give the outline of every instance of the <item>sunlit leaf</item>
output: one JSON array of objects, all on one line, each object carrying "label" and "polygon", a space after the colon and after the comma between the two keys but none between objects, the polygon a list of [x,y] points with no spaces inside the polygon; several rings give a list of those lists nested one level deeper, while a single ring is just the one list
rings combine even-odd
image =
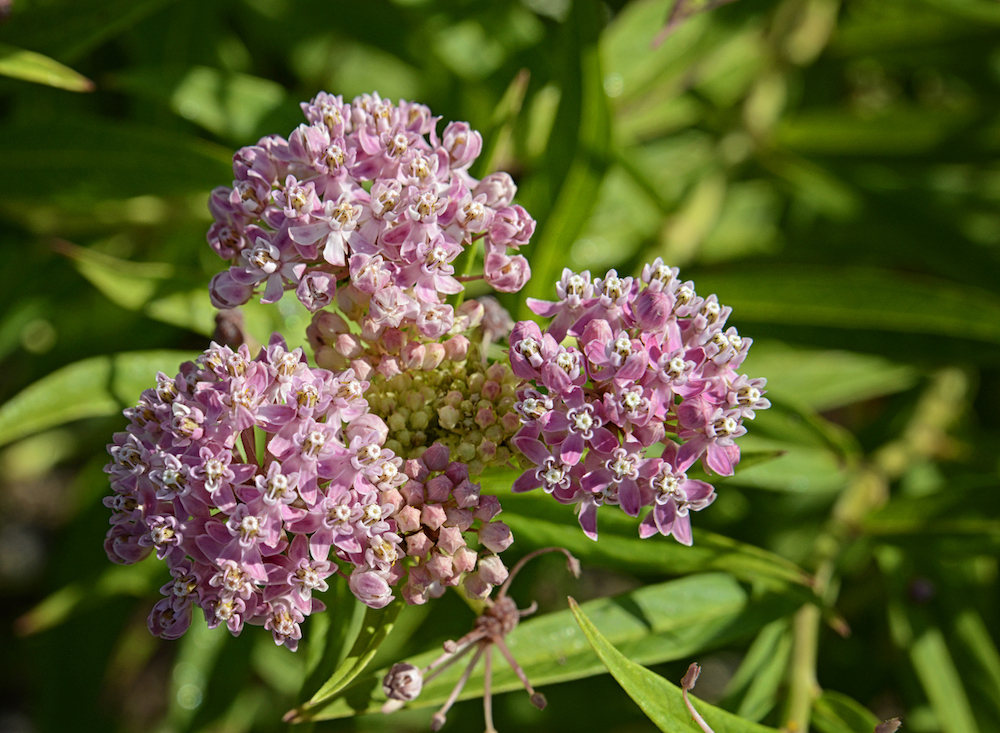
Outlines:
[{"label": "sunlit leaf", "polygon": [[788,619],[780,619],[763,628],[749,648],[738,669],[726,686],[726,695],[721,702],[721,706],[736,712],[741,717],[758,722],[775,706],[779,687],[784,681],[792,640]]},{"label": "sunlit leaf", "polygon": [[[683,731],[697,731],[701,729],[691,720],[691,715],[683,701],[680,688],[633,661],[616,649],[578,604],[570,598],[570,607],[585,636],[611,674],[650,719],[665,733],[679,733]],[[775,730],[738,717],[726,711],[696,700],[692,694],[695,707],[716,733],[767,733]]]},{"label": "sunlit leaf", "polygon": [[0,44],[0,75],[32,82],[76,92],[88,92],[94,90],[94,83],[72,69],[44,55],[5,44]]},{"label": "sunlit leaf", "polygon": [[638,521],[615,511],[602,512],[599,518],[600,541],[594,542],[583,534],[571,507],[561,505],[544,495],[509,493],[510,474],[492,473],[481,478],[484,493],[502,494],[505,510],[501,517],[511,528],[517,541],[528,547],[560,546],[566,548],[583,559],[631,572],[677,574],[724,570],[743,580],[807,586],[809,582],[808,575],[793,563],[773,553],[711,532],[695,529],[694,546],[686,547],[669,538],[655,537],[643,540],[638,537]]},{"label": "sunlit leaf", "polygon": [[766,375],[768,391],[794,400],[815,410],[823,411],[879,396],[896,393],[908,389],[916,384],[919,372],[911,366],[893,363],[883,358],[844,351],[798,348],[769,340],[756,340],[741,368],[751,374]]},{"label": "sunlit leaf", "polygon": [[881,722],[875,715],[851,698],[832,690],[827,690],[814,702],[811,721],[822,733],[873,733],[875,726]]}]

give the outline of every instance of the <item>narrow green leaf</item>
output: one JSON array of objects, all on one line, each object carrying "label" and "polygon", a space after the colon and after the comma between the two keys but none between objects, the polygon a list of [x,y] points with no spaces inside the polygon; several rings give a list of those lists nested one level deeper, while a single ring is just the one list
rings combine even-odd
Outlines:
[{"label": "narrow green leaf", "polygon": [[975,608],[966,608],[959,612],[954,625],[954,632],[966,656],[971,662],[970,666],[963,666],[966,680],[971,692],[975,690],[980,693],[981,706],[976,706],[977,711],[985,713],[993,720],[1000,720],[1000,654],[981,614]]},{"label": "narrow green leaf", "polygon": [[[732,577],[723,573],[711,573],[653,585],[622,595],[587,602],[584,607],[599,629],[630,657],[648,665],[686,657],[748,636],[772,621],[795,611],[802,601],[792,594],[767,594],[754,598]],[[506,637],[506,643],[535,687],[601,674],[606,670],[589,646],[568,609],[525,621]],[[360,676],[335,699],[309,713],[308,719],[325,720],[378,711],[385,700],[380,684],[387,668]],[[407,706],[411,709],[438,706],[446,699],[465,665],[458,663],[427,684],[419,698]],[[524,688],[516,675],[504,660],[495,658],[492,689],[495,694]],[[483,695],[482,676],[474,673],[458,699],[469,699]],[[422,668],[441,653],[438,649],[403,660]],[[456,639],[464,631],[456,630]]]},{"label": "narrow green leaf", "polygon": [[779,124],[776,137],[779,146],[798,152],[828,155],[861,155],[872,154],[881,156],[912,155],[928,152],[940,144],[952,133],[968,121],[968,112],[944,112],[895,110],[871,119],[859,119],[856,115],[837,109],[804,113],[787,117]]},{"label": "narrow green leaf", "polygon": [[978,733],[979,729],[976,723],[959,673],[940,629],[935,626],[928,626],[915,636],[909,648],[910,658],[926,695],[935,711],[944,733]]},{"label": "narrow green leaf", "polygon": [[95,579],[73,582],[52,593],[15,621],[15,630],[20,635],[27,636],[45,631],[61,624],[79,611],[95,607],[107,599],[118,595],[147,596],[162,580],[166,570],[161,562],[143,562],[128,566],[112,566],[107,568]]},{"label": "narrow green leaf", "polygon": [[286,721],[301,722],[312,718],[310,712],[334,697],[347,686],[362,672],[392,629],[395,621],[404,605],[403,600],[397,599],[383,609],[367,609],[361,630],[350,651],[333,673],[307,703],[286,714]]},{"label": "narrow green leaf", "polygon": [[1000,343],[1000,298],[994,293],[948,281],[900,274],[876,269],[824,267],[787,267],[776,269],[719,273],[700,273],[697,278],[699,292],[718,294],[720,301],[731,306],[741,321],[932,334]]},{"label": "narrow green leaf", "polygon": [[0,446],[40,431],[78,419],[113,415],[134,402],[143,390],[154,385],[156,372],[176,373],[179,364],[196,356],[188,352],[170,351],[150,351],[95,357],[69,365],[43,378],[16,395],[0,407]]},{"label": "narrow green leaf", "polygon": [[95,86],[93,82],[72,69],[44,55],[5,44],[0,43],[0,75],[32,82],[76,92],[89,92],[94,90]]},{"label": "narrow green leaf", "polygon": [[734,709],[739,716],[758,722],[773,708],[776,702],[778,689],[783,681],[790,653],[792,638],[788,619],[780,619],[763,628],[749,648],[736,673],[729,682],[721,706],[730,710]]},{"label": "narrow green leaf", "polygon": [[811,723],[823,733],[872,733],[877,725],[881,722],[876,716],[858,702],[847,696],[834,691],[827,690],[814,702]]},{"label": "narrow green leaf", "polygon": [[111,301],[129,310],[136,310],[148,302],[155,292],[160,282],[172,276],[174,267],[166,263],[140,263],[120,259],[89,248],[83,247],[64,241],[57,241],[54,246],[56,250],[70,258],[74,263],[80,273],[86,278]]},{"label": "narrow green leaf", "polygon": [[[665,733],[680,733],[684,731],[698,731],[699,727],[694,722],[683,701],[681,689],[623,655],[595,626],[574,600],[570,598],[570,608],[588,641],[614,678],[652,721]],[[716,733],[769,733],[776,730],[740,718],[724,710],[696,700],[691,696],[694,706]]]},{"label": "narrow green leaf", "polygon": [[797,402],[819,411],[825,411],[875,397],[901,392],[915,385],[919,375],[916,369],[908,365],[896,364],[880,357],[844,351],[796,348],[777,341],[756,340],[741,369],[749,374],[767,375],[769,392]]}]

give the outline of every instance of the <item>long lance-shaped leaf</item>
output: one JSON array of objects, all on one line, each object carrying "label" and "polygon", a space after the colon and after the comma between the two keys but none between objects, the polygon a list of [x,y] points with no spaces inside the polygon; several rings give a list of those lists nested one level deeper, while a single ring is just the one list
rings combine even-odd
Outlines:
[{"label": "long lance-shaped leaf", "polygon": [[[659,728],[667,733],[681,733],[685,731],[699,731],[698,726],[693,722],[682,697],[681,689],[622,654],[598,629],[574,600],[570,598],[570,607],[583,633],[607,669],[627,693]],[[776,730],[738,717],[722,709],[700,702],[695,702],[696,709],[716,733],[772,733]]]},{"label": "long lance-shaped leaf", "polygon": [[67,366],[47,376],[20,392],[0,407],[0,446],[40,431],[78,419],[109,416],[121,411],[123,407],[134,402],[143,390],[154,385],[156,371],[176,373],[179,363],[194,358],[193,353],[176,351],[152,351],[128,353],[90,358]]},{"label": "long lance-shaped leaf", "polygon": [[991,292],[939,279],[907,276],[871,268],[789,267],[779,270],[724,273],[700,273],[697,279],[700,291],[718,293],[720,300],[733,308],[743,322],[762,322],[793,325],[811,325],[838,328],[883,330],[896,332],[943,335],[1000,344],[1000,297]]},{"label": "long lance-shaped leaf", "polygon": [[70,68],[44,55],[31,51],[0,43],[0,75],[76,92],[90,92],[96,87],[92,81]]},{"label": "long lance-shaped leaf", "polygon": [[378,648],[392,630],[395,621],[404,604],[398,598],[383,609],[368,609],[362,623],[362,627],[350,651],[330,677],[308,702],[286,714],[285,721],[300,722],[310,718],[310,712],[334,697],[347,686],[361,673],[377,652]]},{"label": "long lance-shaped leaf", "polygon": [[[711,573],[649,586],[626,594],[587,602],[584,606],[602,632],[630,656],[647,665],[681,658],[749,636],[774,620],[790,614],[802,601],[793,594],[766,594],[755,598],[732,576],[722,573]],[[568,609],[524,621],[505,638],[509,648],[535,687],[605,673],[605,668],[588,644]],[[388,668],[361,675],[334,699],[301,715],[299,720],[326,720],[379,711],[386,699],[380,685]],[[420,697],[407,706],[414,709],[442,705],[465,666],[459,662],[425,685]],[[495,654],[492,687],[494,694],[523,688],[513,670]],[[482,676],[474,673],[458,699],[469,699],[483,695]],[[440,654],[440,648],[403,660],[422,669]],[[456,638],[465,630],[456,630]]]}]

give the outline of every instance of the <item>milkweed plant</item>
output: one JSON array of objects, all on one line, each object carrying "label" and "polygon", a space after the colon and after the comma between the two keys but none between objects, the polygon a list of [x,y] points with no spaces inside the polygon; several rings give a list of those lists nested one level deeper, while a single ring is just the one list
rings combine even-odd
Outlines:
[{"label": "milkweed plant", "polygon": [[[345,578],[354,597],[373,610],[395,602],[426,605],[453,588],[480,611],[475,626],[426,667],[397,663],[383,681],[387,713],[417,698],[425,681],[469,651],[472,660],[431,727],[436,731],[481,657],[484,661],[487,730],[493,730],[488,679],[494,646],[516,671],[537,707],[545,704],[503,641],[523,615],[506,593],[523,560],[510,571],[504,554],[518,539],[502,518],[506,496],[526,492],[544,494],[577,516],[582,534],[599,543],[599,516],[622,511],[647,542],[693,544],[692,514],[711,507],[716,489],[698,476],[731,476],[740,460],[738,440],[757,411],[769,408],[764,379],[739,372],[752,342],[726,323],[732,311],[659,258],[632,274],[563,271],[548,300],[527,299],[536,320],[515,321],[494,297],[464,298],[466,283],[480,280],[499,293],[518,293],[532,276],[523,249],[530,247],[536,221],[516,200],[515,181],[499,171],[477,180],[468,171],[484,147],[480,134],[461,121],[443,126],[425,105],[365,95],[350,101],[322,92],[301,106],[306,119],[286,139],[273,134],[235,152],[232,183],[211,192],[208,245],[228,265],[209,284],[213,306],[232,310],[257,297],[264,305],[294,297],[314,315],[305,333],[276,334],[255,354],[246,343],[214,343],[175,374],[161,373],[125,415],[129,424],[109,444],[110,524],[104,546],[111,561],[131,565],[155,553],[172,575],[148,616],[148,631],[167,640],[183,636],[196,614],[238,636],[247,624],[265,627],[278,645],[297,650],[306,618],[327,610],[320,597],[335,576]],[[497,467],[513,478],[504,492],[484,493],[479,478]],[[567,550],[562,551],[576,574],[580,565]]]}]

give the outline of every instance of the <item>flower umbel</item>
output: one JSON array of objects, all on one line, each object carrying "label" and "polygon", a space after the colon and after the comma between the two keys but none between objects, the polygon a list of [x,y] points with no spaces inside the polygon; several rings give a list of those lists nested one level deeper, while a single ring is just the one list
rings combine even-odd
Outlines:
[{"label": "flower umbel", "polygon": [[640,278],[620,277],[614,269],[600,279],[566,270],[557,286],[558,302],[527,301],[536,314],[553,319],[545,332],[531,320],[516,324],[509,338],[511,370],[523,380],[515,407],[523,426],[511,443],[527,459],[527,470],[514,482],[514,493],[540,488],[561,503],[576,505],[581,526],[589,537],[596,540],[598,508],[615,504],[629,516],[638,517],[645,506],[651,508],[639,526],[640,536],[671,535],[683,544],[692,544],[690,513],[709,506],[716,496],[709,483],[688,477],[687,471],[698,459],[709,472],[730,476],[741,455],[734,440],[746,432],[743,422],[771,404],[763,397],[765,379],[751,379],[737,372],[752,342],[725,324],[731,309],[718,303],[716,296],[699,297],[692,282],[680,282],[676,268],[667,268],[660,259],[643,268]]}]

